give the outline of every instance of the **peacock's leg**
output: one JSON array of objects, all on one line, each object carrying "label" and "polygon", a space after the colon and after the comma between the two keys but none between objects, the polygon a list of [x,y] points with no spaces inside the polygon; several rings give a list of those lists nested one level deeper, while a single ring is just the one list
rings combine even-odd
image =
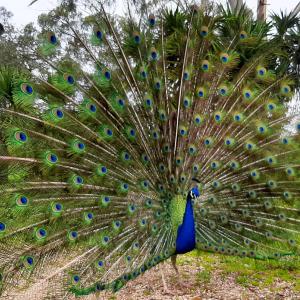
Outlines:
[{"label": "peacock's leg", "polygon": [[[177,276],[178,282],[180,287],[184,289],[187,288],[191,288],[192,286],[191,284],[183,282],[182,279],[182,277],[180,276]],[[176,266],[177,255],[173,255],[172,257],[171,255],[171,261],[172,265],[175,270],[177,274],[178,275],[180,275],[179,272],[177,265]]]},{"label": "peacock's leg", "polygon": [[169,295],[173,295],[175,294],[171,291],[169,289],[167,285],[166,280],[165,278],[163,269],[164,263],[160,263],[162,264],[159,264],[159,267],[161,275],[163,286],[163,293]]},{"label": "peacock's leg", "polygon": [[176,254],[172,256],[171,257],[171,261],[172,265],[178,275],[179,273],[176,263],[177,255]]}]

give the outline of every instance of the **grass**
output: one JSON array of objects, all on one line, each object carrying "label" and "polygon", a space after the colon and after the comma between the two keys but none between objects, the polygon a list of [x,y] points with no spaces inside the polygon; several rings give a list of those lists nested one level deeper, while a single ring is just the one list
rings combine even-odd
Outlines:
[{"label": "grass", "polygon": [[193,259],[195,264],[203,269],[196,275],[196,282],[198,283],[209,284],[213,273],[217,270],[219,274],[225,278],[230,275],[234,276],[236,283],[247,288],[251,287],[268,288],[274,290],[278,282],[285,282],[290,284],[296,292],[300,291],[300,257],[285,257],[280,260],[266,260],[266,261],[249,258],[243,258],[232,256],[226,256],[218,254],[199,251],[194,251],[189,254],[179,257],[178,261],[178,265],[183,265],[190,264]]},{"label": "grass", "polygon": [[196,282],[199,283],[209,283],[211,279],[211,271],[205,270],[201,272],[199,272],[197,273]]}]

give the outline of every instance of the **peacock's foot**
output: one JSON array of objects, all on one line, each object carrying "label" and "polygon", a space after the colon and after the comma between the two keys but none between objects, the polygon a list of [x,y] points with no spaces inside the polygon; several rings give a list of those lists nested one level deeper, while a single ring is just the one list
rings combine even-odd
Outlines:
[{"label": "peacock's foot", "polygon": [[179,281],[178,280],[178,285],[181,290],[185,289],[189,289],[193,288],[193,284],[187,282]]},{"label": "peacock's foot", "polygon": [[162,294],[165,295],[174,296],[178,294],[176,293],[175,292],[170,290],[166,287],[164,287],[163,290]]}]

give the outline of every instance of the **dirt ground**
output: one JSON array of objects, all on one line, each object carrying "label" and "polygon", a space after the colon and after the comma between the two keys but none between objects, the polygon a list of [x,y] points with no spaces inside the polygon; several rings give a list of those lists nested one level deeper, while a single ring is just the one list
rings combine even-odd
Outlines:
[{"label": "dirt ground", "polygon": [[[165,300],[169,299],[180,300],[203,300],[218,299],[222,300],[255,299],[264,299],[277,300],[282,299],[287,300],[291,299],[293,300],[300,299],[300,292],[294,292],[292,288],[292,284],[281,281],[275,282],[272,287],[262,289],[258,287],[244,287],[238,284],[235,279],[236,273],[225,277],[217,270],[213,271],[210,279],[199,282],[198,277],[199,272],[205,271],[201,266],[195,267],[195,265],[186,264],[179,267],[180,278],[178,278],[169,261],[162,266],[167,285],[170,293],[167,295],[164,291],[160,270],[158,266],[139,277],[133,281],[129,282],[124,288],[114,295],[110,294],[89,296],[84,300],[94,300],[98,299],[105,300],[158,300]],[[275,286],[277,291],[274,291]]]},{"label": "dirt ground", "polygon": [[[240,260],[232,261],[226,266],[231,268],[241,264],[237,268],[238,272],[224,272],[226,265],[222,265],[220,258],[216,256],[198,257],[185,255],[178,262],[179,275],[177,275],[171,264],[170,260],[153,268],[137,278],[131,281],[123,288],[115,294],[108,292],[77,298],[73,296],[64,296],[56,298],[43,295],[43,290],[47,290],[46,286],[39,284],[22,294],[18,294],[12,298],[4,298],[11,300],[40,300],[49,299],[54,300],[58,299],[75,300],[141,300],[216,300],[254,300],[258,299],[283,300],[300,300],[300,290],[296,287],[300,282],[300,273],[297,267],[293,274],[288,269],[287,274],[291,275],[289,281],[275,276],[267,286],[259,283],[248,285],[247,281],[250,277],[248,276],[240,277],[245,279],[247,284],[238,281],[238,276],[242,273],[246,275],[248,270],[251,271],[251,266]],[[164,277],[169,291],[165,292],[161,274],[161,268],[163,271]],[[266,278],[264,272],[260,280],[262,283]],[[271,267],[270,270],[266,270],[266,276],[272,273]],[[259,275],[258,272],[252,270],[252,274]],[[244,267],[246,273],[242,272]]]}]

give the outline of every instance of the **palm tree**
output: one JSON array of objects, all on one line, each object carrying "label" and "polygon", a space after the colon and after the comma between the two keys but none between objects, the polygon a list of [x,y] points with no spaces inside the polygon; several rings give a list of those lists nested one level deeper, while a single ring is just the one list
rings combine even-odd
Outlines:
[{"label": "palm tree", "polygon": [[[296,90],[300,90],[300,36],[300,21],[298,16],[297,18],[297,13],[296,9],[289,13],[289,14],[281,12],[280,14],[274,14],[270,17],[276,30],[275,39],[283,44],[283,49],[287,54],[286,56],[282,56],[281,59],[280,66],[284,68],[286,65],[290,73],[297,74],[298,81],[295,85],[299,88]],[[298,3],[298,11],[299,13],[300,6]]]}]

